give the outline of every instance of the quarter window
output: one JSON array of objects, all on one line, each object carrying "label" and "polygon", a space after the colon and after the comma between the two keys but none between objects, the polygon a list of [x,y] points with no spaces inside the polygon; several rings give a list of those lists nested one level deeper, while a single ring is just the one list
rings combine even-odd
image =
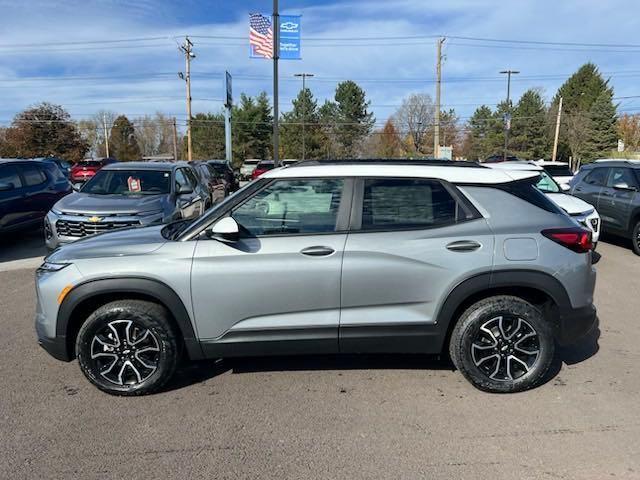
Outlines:
[{"label": "quarter window", "polygon": [[426,228],[457,222],[459,208],[456,201],[445,187],[438,181],[423,179],[367,179],[364,183],[364,192],[362,212],[362,230],[396,230],[420,228]]},{"label": "quarter window", "polygon": [[246,236],[259,236],[289,234],[313,234],[335,232],[337,219],[344,183],[343,179],[313,179],[285,180],[275,180],[246,201],[232,212],[232,216],[241,228],[241,232]]},{"label": "quarter window", "polygon": [[40,185],[46,182],[46,176],[42,170],[42,169],[37,166],[33,165],[25,165],[22,170],[22,172],[25,182],[26,186],[33,186]]}]

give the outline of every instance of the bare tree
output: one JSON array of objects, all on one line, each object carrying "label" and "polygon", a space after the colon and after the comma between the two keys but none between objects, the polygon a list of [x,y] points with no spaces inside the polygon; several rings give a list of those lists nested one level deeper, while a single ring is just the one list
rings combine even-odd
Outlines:
[{"label": "bare tree", "polygon": [[403,100],[402,104],[393,117],[393,121],[394,125],[398,131],[409,136],[413,147],[416,153],[423,153],[423,146],[425,143],[425,134],[433,127],[434,121],[434,105],[431,97],[427,94],[412,94]]},{"label": "bare tree", "polygon": [[172,120],[158,111],[154,116],[146,115],[135,120],[134,122],[136,126],[135,135],[143,156],[151,156],[163,154],[168,154],[173,152],[173,139]]}]

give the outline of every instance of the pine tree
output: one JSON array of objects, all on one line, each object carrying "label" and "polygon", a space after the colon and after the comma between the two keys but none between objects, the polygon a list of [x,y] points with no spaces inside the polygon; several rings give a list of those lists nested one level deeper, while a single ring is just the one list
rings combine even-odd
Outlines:
[{"label": "pine tree", "polygon": [[589,162],[601,157],[608,157],[611,151],[616,148],[618,139],[617,128],[617,120],[616,107],[613,103],[612,98],[612,93],[609,89],[605,89],[598,97],[591,106],[589,113],[590,120],[589,124],[587,145],[584,154],[583,162]]},{"label": "pine tree", "polygon": [[192,153],[193,159],[201,160],[206,159],[220,159],[225,158],[225,136],[224,115],[220,113],[216,114],[208,113],[198,113],[193,117],[191,122],[192,130],[192,145],[193,151]]},{"label": "pine tree", "polygon": [[304,158],[309,159],[320,158],[322,155],[322,140],[320,135],[319,116],[317,104],[310,89],[306,88],[298,93],[297,98],[292,101],[293,107],[291,111],[287,112],[282,115],[281,131],[281,147],[284,158],[290,158],[303,159],[303,134],[304,136]]},{"label": "pine tree", "polygon": [[494,153],[495,153],[498,143],[496,136],[496,117],[492,111],[488,106],[482,105],[476,109],[469,121],[467,127],[467,135],[465,142],[464,155],[471,160],[481,160]]},{"label": "pine tree", "polygon": [[530,160],[536,160],[544,158],[549,155],[550,147],[547,125],[547,112],[542,97],[538,91],[530,89],[523,94],[514,110],[514,114],[512,120],[512,139],[510,142],[510,147],[518,157]]},{"label": "pine tree", "polygon": [[141,153],[135,137],[135,130],[133,125],[125,115],[120,115],[114,122],[109,137],[109,143],[110,155],[120,161],[132,161],[141,160]]},{"label": "pine tree", "polygon": [[[595,65],[590,62],[579,68],[559,89],[552,102],[551,112],[557,112],[560,97],[563,97],[563,109],[558,158],[565,161],[571,155],[575,161],[588,161],[592,159],[598,148],[599,140],[593,137],[596,133],[592,124],[592,108],[597,99],[605,92],[610,104],[613,96],[613,90],[602,76]],[[604,118],[599,130],[599,134],[604,134],[608,139],[616,129],[614,122],[613,126]],[[603,118],[610,114],[610,106],[604,108],[605,98],[599,108]],[[548,129],[552,129],[552,122],[548,122]]]},{"label": "pine tree", "polygon": [[263,92],[255,99],[243,93],[238,106],[234,106],[232,116],[233,154],[235,162],[241,163],[248,158],[266,159],[271,157],[272,147],[272,138],[273,118],[267,94]]},{"label": "pine tree", "polygon": [[391,119],[388,119],[385,124],[383,130],[377,133],[379,137],[377,147],[377,155],[381,158],[395,158],[401,156],[402,152],[402,143],[397,131]]},{"label": "pine tree", "polygon": [[358,155],[361,144],[370,132],[375,122],[373,114],[367,110],[370,103],[366,99],[366,94],[362,88],[352,81],[346,81],[338,84],[335,94],[336,110],[336,125],[334,129],[340,149],[339,156],[343,158],[352,158]]}]

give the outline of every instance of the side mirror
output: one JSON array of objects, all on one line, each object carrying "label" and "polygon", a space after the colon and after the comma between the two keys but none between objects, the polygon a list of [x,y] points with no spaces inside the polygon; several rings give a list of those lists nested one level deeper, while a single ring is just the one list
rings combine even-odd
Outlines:
[{"label": "side mirror", "polygon": [[239,227],[236,221],[231,217],[225,217],[219,220],[206,231],[207,236],[224,242],[235,242],[239,240]]},{"label": "side mirror", "polygon": [[8,191],[14,189],[15,187],[13,183],[0,183],[0,191]]},{"label": "side mirror", "polygon": [[180,195],[189,194],[193,193],[193,189],[189,186],[184,185],[180,185],[176,190],[177,195]]},{"label": "side mirror", "polygon": [[560,184],[560,187],[563,192],[567,192],[571,189],[570,185],[566,184]]},{"label": "side mirror", "polygon": [[613,185],[613,188],[617,190],[628,191],[634,191],[637,189],[636,188],[629,185],[625,182],[620,182]]}]

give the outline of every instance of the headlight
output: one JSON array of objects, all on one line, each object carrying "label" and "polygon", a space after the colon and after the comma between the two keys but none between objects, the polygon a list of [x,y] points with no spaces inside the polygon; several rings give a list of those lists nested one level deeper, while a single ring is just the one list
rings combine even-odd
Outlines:
[{"label": "headlight", "polygon": [[61,270],[70,265],[69,263],[57,263],[49,262],[45,261],[37,270],[38,273],[51,272],[56,272]]},{"label": "headlight", "polygon": [[49,211],[52,213],[59,216],[62,215],[62,212],[54,208],[53,208]]}]

